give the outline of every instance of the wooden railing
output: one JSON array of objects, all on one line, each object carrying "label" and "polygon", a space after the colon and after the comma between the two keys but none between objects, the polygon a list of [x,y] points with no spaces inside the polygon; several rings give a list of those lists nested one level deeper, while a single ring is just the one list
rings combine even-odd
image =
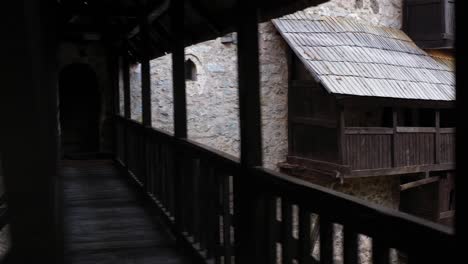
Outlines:
[{"label": "wooden railing", "polygon": [[[235,180],[242,173],[247,173],[255,192],[251,202],[256,207],[249,230],[254,230],[250,237],[258,243],[259,257],[250,263],[332,263],[337,247],[341,247],[344,263],[359,263],[359,235],[370,236],[372,243],[372,254],[371,263],[389,263],[389,249],[395,249],[408,257],[408,263],[450,263],[454,241],[453,232],[449,229],[400,212],[373,205],[362,200],[259,167],[244,169],[236,158],[185,139],[179,139],[165,132],[147,127],[122,117],[117,117],[117,159],[159,210],[179,240],[190,247],[194,256],[206,263],[235,263],[234,253],[239,245],[235,243],[236,233],[246,228],[235,213],[242,209],[234,202],[237,195],[243,195],[243,190],[236,189]],[[340,225],[343,242],[339,245],[333,228]],[[313,254],[313,247],[319,245],[319,254]]]},{"label": "wooden railing", "polygon": [[345,163],[350,166],[351,170],[381,169],[390,168],[407,167],[423,165],[452,164],[456,161],[454,156],[455,146],[454,142],[455,132],[453,128],[413,127],[398,127],[394,128],[374,127],[365,128],[357,127],[349,127],[345,129],[344,148]]}]

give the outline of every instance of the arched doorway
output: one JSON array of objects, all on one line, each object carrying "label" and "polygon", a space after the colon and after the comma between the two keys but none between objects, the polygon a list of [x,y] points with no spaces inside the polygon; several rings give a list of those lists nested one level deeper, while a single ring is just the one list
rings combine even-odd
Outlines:
[{"label": "arched doorway", "polygon": [[80,63],[67,65],[61,72],[59,78],[59,94],[60,116],[61,142],[62,154],[64,158],[71,158],[87,154],[99,152],[99,128],[100,106],[100,95],[98,89],[98,84],[96,74],[88,65]]}]

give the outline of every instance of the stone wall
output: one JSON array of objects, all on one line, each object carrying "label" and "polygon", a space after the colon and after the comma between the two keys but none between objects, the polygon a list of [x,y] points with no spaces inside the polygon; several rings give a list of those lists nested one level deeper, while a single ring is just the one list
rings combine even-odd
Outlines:
[{"label": "stone wall", "polygon": [[402,10],[403,0],[332,0],[314,7],[307,8],[306,11],[313,14],[328,16],[353,18],[353,19],[365,21],[376,25],[397,28],[401,28],[402,24]]},{"label": "stone wall", "polygon": [[[196,81],[187,81],[188,133],[189,138],[235,156],[239,156],[239,127],[237,81],[237,45],[233,43],[224,43],[218,38],[186,48],[186,59],[190,59],[196,66]],[[277,163],[285,160],[287,153],[287,99],[288,75],[286,51],[287,46],[271,23],[267,22],[259,25],[262,121],[263,137],[263,152],[264,166],[277,171]],[[305,11],[321,15],[351,17],[360,20],[365,20],[377,25],[401,28],[401,0],[333,0],[318,6],[309,8]],[[172,133],[173,125],[171,56],[169,54],[151,61],[151,77],[153,120],[153,126]],[[347,180],[343,183],[313,181],[327,187],[353,195],[378,204],[397,209],[399,202],[398,188],[399,181],[398,177],[375,177],[362,179]],[[132,118],[141,120],[141,108],[138,104],[141,100],[141,85],[139,67],[135,66],[131,68],[131,82]]]},{"label": "stone wall", "polygon": [[[223,43],[221,37],[186,48],[186,59],[192,61],[196,68],[196,80],[186,80],[187,101],[188,137],[196,141],[235,156],[239,157],[239,132],[237,58],[237,45],[233,42]],[[271,23],[262,23],[260,27],[260,57],[261,71],[263,142],[264,165],[271,169],[277,169],[277,163],[284,160],[287,150],[287,78],[286,45],[274,28]],[[171,55],[166,55],[151,61],[151,77],[153,126],[169,132],[173,131]],[[132,86],[132,103],[134,95],[140,88],[137,84]],[[132,118],[138,116],[137,111],[132,111]],[[130,78],[134,81],[138,78]]]}]

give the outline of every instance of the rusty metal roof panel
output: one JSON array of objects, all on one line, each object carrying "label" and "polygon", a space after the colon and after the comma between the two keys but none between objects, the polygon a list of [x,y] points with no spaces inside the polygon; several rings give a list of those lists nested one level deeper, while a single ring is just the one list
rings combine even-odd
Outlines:
[{"label": "rusty metal roof panel", "polygon": [[273,20],[275,26],[291,48],[306,66],[316,81],[321,82],[328,92],[335,94],[413,99],[449,101],[455,100],[454,63],[432,57],[422,50],[404,33],[398,29],[374,26],[354,19],[320,16],[299,11],[293,14]]}]

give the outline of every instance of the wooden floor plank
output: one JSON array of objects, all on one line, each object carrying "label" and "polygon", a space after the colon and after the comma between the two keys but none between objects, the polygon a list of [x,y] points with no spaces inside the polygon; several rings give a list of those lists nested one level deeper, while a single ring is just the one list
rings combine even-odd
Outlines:
[{"label": "wooden floor plank", "polygon": [[145,208],[145,203],[137,194],[126,178],[118,172],[112,161],[102,160],[69,160],[61,162],[61,172],[64,182],[64,200],[65,246],[67,262],[72,264],[103,263],[110,263],[117,264],[122,263],[143,264],[150,263],[154,264],[163,263],[185,264],[192,263],[178,251],[174,240],[155,213]]}]

